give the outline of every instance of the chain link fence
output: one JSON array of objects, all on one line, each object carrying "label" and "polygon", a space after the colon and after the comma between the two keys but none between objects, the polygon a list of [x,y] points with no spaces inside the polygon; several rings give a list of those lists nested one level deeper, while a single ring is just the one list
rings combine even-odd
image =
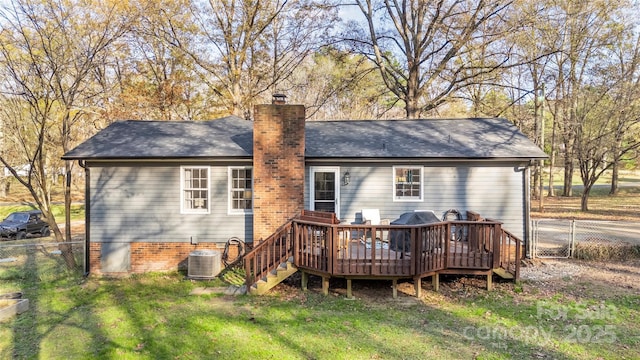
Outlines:
[{"label": "chain link fence", "polygon": [[0,278],[5,277],[13,278],[18,277],[26,277],[34,275],[41,279],[50,279],[72,271],[83,273],[85,268],[85,245],[84,241],[67,242],[60,243],[52,242],[46,240],[34,242],[34,239],[29,239],[28,242],[20,241],[8,241],[0,242]]},{"label": "chain link fence", "polygon": [[554,219],[541,219],[532,221],[532,233],[529,253],[532,258],[570,258],[568,257],[587,259],[621,259],[640,256],[640,223],[621,221],[570,220]]}]

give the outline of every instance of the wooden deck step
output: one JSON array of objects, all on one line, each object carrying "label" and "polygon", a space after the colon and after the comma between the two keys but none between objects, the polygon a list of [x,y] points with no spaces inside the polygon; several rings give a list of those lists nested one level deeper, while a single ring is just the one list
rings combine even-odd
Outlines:
[{"label": "wooden deck step", "polygon": [[267,277],[260,280],[253,285],[249,289],[249,293],[253,295],[261,295],[265,293],[271,289],[296,272],[297,272],[297,267],[292,263],[293,259],[290,258],[289,260],[280,264],[276,270],[267,275]]},{"label": "wooden deck step", "polygon": [[508,279],[510,280],[514,279],[514,275],[511,273],[502,268],[496,268],[492,270],[494,273],[504,279]]}]

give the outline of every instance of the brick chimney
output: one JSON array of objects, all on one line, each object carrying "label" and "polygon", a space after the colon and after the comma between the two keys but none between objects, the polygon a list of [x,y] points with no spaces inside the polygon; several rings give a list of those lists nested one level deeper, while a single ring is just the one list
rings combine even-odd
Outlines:
[{"label": "brick chimney", "polygon": [[276,94],[271,105],[257,105],[254,109],[253,154],[254,191],[253,198],[253,225],[254,241],[265,239],[287,221],[301,212],[304,208],[305,164],[305,140],[304,136],[305,128],[305,107],[301,105],[287,105],[284,95]]}]

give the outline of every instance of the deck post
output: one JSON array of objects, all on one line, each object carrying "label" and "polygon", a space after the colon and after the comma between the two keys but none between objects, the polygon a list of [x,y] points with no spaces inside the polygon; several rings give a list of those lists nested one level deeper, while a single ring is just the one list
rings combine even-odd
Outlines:
[{"label": "deck post", "polygon": [[331,278],[323,276],[322,279],[322,287],[323,295],[328,295],[329,291],[329,279]]},{"label": "deck post", "polygon": [[349,279],[345,280],[347,281],[347,291],[346,296],[348,299],[352,299],[353,298],[352,291],[352,279],[347,278]]},{"label": "deck post", "polygon": [[303,271],[301,273],[301,287],[303,291],[307,291],[308,289],[308,283],[309,275],[307,272]]},{"label": "deck post", "polygon": [[418,298],[422,297],[421,296],[421,278],[419,277],[415,277],[414,280],[414,284],[415,296]]},{"label": "deck post", "polygon": [[495,224],[493,231],[493,261],[492,268],[496,268],[500,267],[501,257],[502,237],[501,224]]},{"label": "deck post", "polygon": [[491,291],[492,289],[492,277],[493,271],[490,271],[487,275],[487,291]]},{"label": "deck post", "polygon": [[436,274],[432,275],[432,283],[434,291],[438,292],[439,290],[439,273],[434,273]]},{"label": "deck post", "polygon": [[392,279],[392,283],[393,297],[394,299],[397,298],[397,279],[393,278],[395,279]]}]

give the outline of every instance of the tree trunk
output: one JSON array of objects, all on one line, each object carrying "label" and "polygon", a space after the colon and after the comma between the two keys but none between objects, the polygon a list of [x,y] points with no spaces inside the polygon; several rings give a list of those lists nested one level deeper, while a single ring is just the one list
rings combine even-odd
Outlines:
[{"label": "tree trunk", "polygon": [[591,185],[587,186],[585,186],[583,192],[581,196],[581,211],[585,211],[584,212],[588,211],[588,203],[591,187]]},{"label": "tree trunk", "polygon": [[555,151],[552,146],[549,163],[549,174],[548,187],[548,191],[547,196],[549,197],[553,197],[555,196],[554,183],[554,178],[555,156]]},{"label": "tree trunk", "polygon": [[[71,161],[65,161],[65,168],[66,178],[64,194],[65,218],[65,227],[64,242],[69,244],[60,244],[59,247],[68,269],[74,269],[77,265],[73,254],[72,245],[69,243],[72,241],[71,230]],[[89,249],[85,249],[87,252]]]},{"label": "tree trunk", "polygon": [[407,118],[411,119],[415,119],[419,117],[420,113],[418,102],[418,98],[417,91],[418,86],[417,72],[410,70],[406,95],[406,106],[405,106]]},{"label": "tree trunk", "polygon": [[611,186],[610,190],[609,195],[614,195],[618,193],[619,177],[619,162],[616,158],[612,166],[612,171]]},{"label": "tree trunk", "polygon": [[71,201],[71,171],[69,161],[65,161],[65,169],[66,177],[64,197],[65,215],[66,213],[65,220],[65,241],[70,242],[72,238],[71,235]]},{"label": "tree trunk", "polygon": [[620,138],[623,131],[619,130],[616,134],[616,140],[614,144],[614,148],[612,152],[613,156],[612,173],[611,186],[610,190],[609,195],[614,195],[618,193],[620,160],[619,156],[621,144],[622,140]]},{"label": "tree trunk", "polygon": [[572,180],[574,169],[573,160],[565,154],[564,169],[564,179],[563,192],[563,196],[568,197],[572,196]]},{"label": "tree trunk", "polygon": [[[68,269],[72,270],[76,268],[77,264],[73,253],[72,244],[66,241],[62,241],[64,242],[59,242],[58,247]],[[63,235],[55,222],[51,227],[51,229],[56,239],[59,239],[63,237]]]},{"label": "tree trunk", "polygon": [[0,197],[4,198],[7,197],[8,193],[8,188],[9,190],[8,184],[9,180],[8,178],[3,176],[0,181]]},{"label": "tree trunk", "polygon": [[[556,157],[555,159],[556,152],[555,148],[556,148],[555,144],[556,140],[556,132],[555,123],[556,125],[555,117],[555,113],[551,119],[553,119],[552,128],[552,133],[551,138],[550,149],[549,168],[548,197],[555,197],[554,184],[554,173],[555,163]],[[556,115],[558,110],[555,111]],[[557,109],[557,104],[555,108]]]}]

